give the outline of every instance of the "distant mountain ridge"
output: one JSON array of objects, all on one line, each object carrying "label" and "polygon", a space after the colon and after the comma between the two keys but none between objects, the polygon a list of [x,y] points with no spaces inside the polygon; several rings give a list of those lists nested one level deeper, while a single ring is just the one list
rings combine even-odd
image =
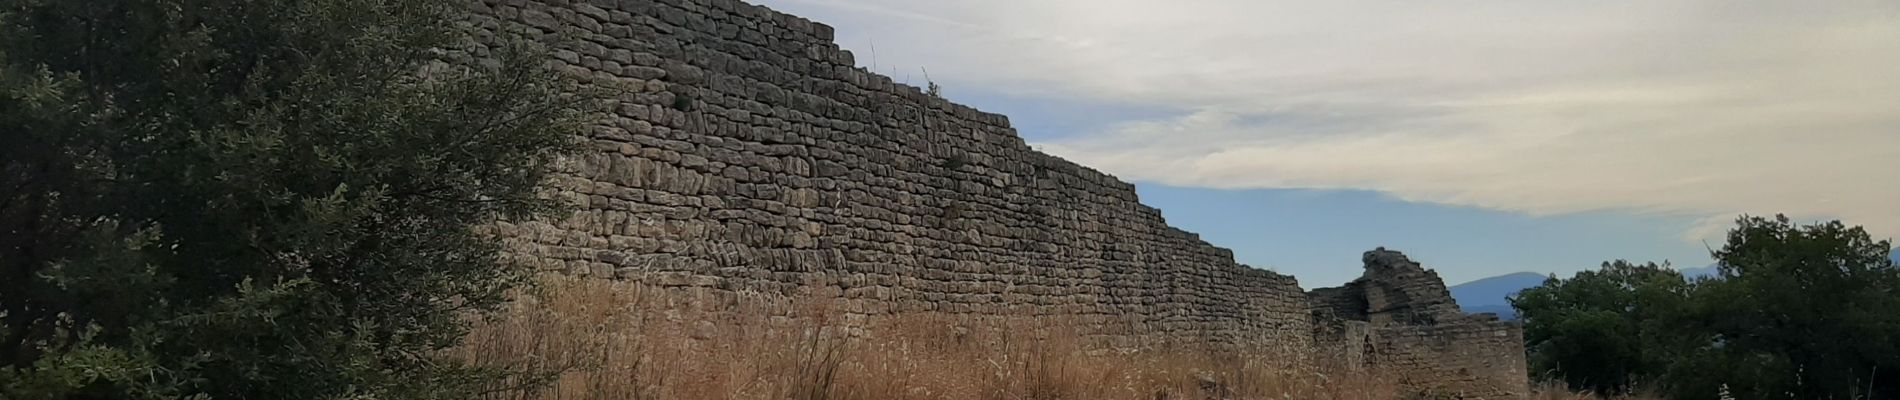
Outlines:
[{"label": "distant mountain ridge", "polygon": [[[1452,296],[1463,310],[1468,313],[1494,313],[1503,319],[1512,320],[1516,319],[1516,312],[1509,304],[1508,297],[1524,289],[1541,285],[1548,275],[1531,272],[1519,272],[1479,279],[1449,287]],[[1718,273],[1717,264],[1700,267],[1678,269],[1686,278],[1713,277]],[[1896,264],[1900,264],[1900,250],[1896,250],[1889,256]]]},{"label": "distant mountain ridge", "polygon": [[1503,319],[1515,319],[1515,311],[1508,305],[1507,297],[1524,289],[1541,285],[1549,276],[1532,272],[1520,272],[1480,279],[1449,287],[1452,296],[1466,313],[1494,313]]}]

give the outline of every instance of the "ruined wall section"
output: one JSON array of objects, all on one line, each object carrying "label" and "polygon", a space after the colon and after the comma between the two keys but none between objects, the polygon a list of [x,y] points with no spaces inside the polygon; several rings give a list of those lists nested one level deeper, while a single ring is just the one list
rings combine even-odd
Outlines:
[{"label": "ruined wall section", "polygon": [[1341,287],[1316,289],[1308,293],[1309,306],[1316,318],[1334,320],[1347,320],[1368,321],[1370,308],[1363,286],[1360,282],[1355,281]]},{"label": "ruined wall section", "polygon": [[1529,394],[1521,327],[1497,319],[1495,315],[1467,316],[1458,307],[1438,275],[1400,253],[1382,248],[1364,254],[1364,276],[1339,288],[1317,289],[1309,293],[1315,326],[1315,340],[1323,346],[1343,349],[1346,360],[1358,360],[1373,368],[1398,374],[1401,383],[1418,391],[1470,399],[1521,399]]},{"label": "ruined wall section", "polygon": [[[1158,210],[1139,203],[1132,185],[1095,170],[1030,149],[1001,115],[984,113],[854,66],[852,53],[838,49],[829,26],[734,0],[476,0],[474,27],[485,36],[520,28],[545,38],[562,68],[600,83],[634,89],[618,100],[615,115],[586,138],[592,150],[570,163],[574,173],[560,180],[560,190],[583,206],[570,220],[502,225],[501,230],[525,262],[571,274],[629,280],[731,298],[770,298],[814,292],[836,294],[852,316],[916,312],[1079,316],[1104,323],[1127,324],[1130,333],[1191,340],[1303,342],[1311,337],[1306,301],[1293,278],[1236,264],[1231,252],[1167,225]],[[493,56],[479,48],[469,56],[478,59]]]},{"label": "ruined wall section", "polygon": [[1376,325],[1430,325],[1442,320],[1457,320],[1465,315],[1453,300],[1447,288],[1435,271],[1427,270],[1401,253],[1380,248],[1366,253],[1361,258],[1367,272],[1353,285],[1363,294],[1367,308],[1368,320]]},{"label": "ruined wall section", "polygon": [[1428,325],[1400,325],[1373,328],[1369,361],[1400,374],[1401,383],[1427,392],[1453,395],[1466,399],[1520,399],[1528,397],[1529,392],[1521,327],[1497,321],[1495,316],[1470,316],[1468,320],[1451,321]]}]

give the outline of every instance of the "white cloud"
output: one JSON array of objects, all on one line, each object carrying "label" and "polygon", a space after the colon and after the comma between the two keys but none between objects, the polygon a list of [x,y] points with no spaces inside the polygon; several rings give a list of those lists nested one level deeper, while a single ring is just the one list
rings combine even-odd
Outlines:
[{"label": "white cloud", "polygon": [[[876,37],[880,69],[900,71],[924,65],[951,90],[966,85],[1072,101],[1120,103],[1178,112],[1179,118],[1125,122],[1115,130],[1039,144],[1053,152],[1130,179],[1219,188],[1345,188],[1378,190],[1411,200],[1547,214],[1610,209],[1697,216],[1724,222],[1736,213],[1787,213],[1804,218],[1842,218],[1890,237],[1900,232],[1900,57],[1900,3],[1889,1],[1618,1],[1596,2],[1182,0],[1174,2],[1115,0],[864,0],[784,0],[768,5],[819,10],[839,20],[842,44],[859,49]],[[1697,228],[1685,237],[1705,239],[1710,229]]]}]

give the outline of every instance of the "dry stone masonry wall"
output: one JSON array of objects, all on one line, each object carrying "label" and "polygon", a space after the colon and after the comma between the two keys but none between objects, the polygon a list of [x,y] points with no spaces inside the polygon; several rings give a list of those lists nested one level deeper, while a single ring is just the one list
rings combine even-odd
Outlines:
[{"label": "dry stone masonry wall", "polygon": [[560,185],[585,208],[572,220],[505,227],[532,260],[549,269],[720,293],[791,295],[813,287],[836,291],[854,316],[923,311],[956,313],[1058,315],[1121,320],[1152,336],[1224,342],[1300,338],[1309,330],[1304,296],[1292,277],[1235,264],[1232,253],[1165,224],[1158,210],[1139,204],[1133,186],[1095,170],[1029,149],[1004,116],[977,111],[856,67],[851,54],[836,47],[830,27],[734,0],[604,1],[583,2],[505,0],[476,2],[478,28],[491,35],[507,29],[528,29],[548,36],[565,35],[554,54],[566,68],[596,81],[640,89],[621,99],[616,115],[588,138],[594,147]]},{"label": "dry stone masonry wall", "polygon": [[[493,38],[505,32],[525,32],[550,44],[561,69],[595,83],[626,89],[610,118],[585,138],[592,150],[572,161],[555,186],[582,207],[568,220],[503,223],[497,228],[522,262],[569,274],[631,281],[733,301],[818,294],[839,296],[848,318],[915,312],[1062,316],[1128,327],[1119,337],[1199,342],[1311,345],[1318,330],[1339,343],[1344,324],[1314,324],[1317,313],[1292,277],[1236,264],[1230,252],[1166,224],[1158,210],[1139,203],[1132,185],[1087,167],[1030,149],[1003,116],[978,111],[856,67],[852,54],[834,44],[832,27],[735,0],[467,0],[476,11],[471,23],[482,43],[456,56],[475,63],[491,58]],[[1456,304],[1421,301],[1437,294],[1380,284],[1377,295],[1348,287],[1313,300],[1343,318],[1380,333],[1375,348],[1419,349],[1399,359],[1421,362],[1468,347],[1428,345],[1489,335],[1502,331],[1449,321]],[[1468,380],[1482,372],[1466,362],[1430,374]],[[1488,348],[1496,353],[1521,352],[1521,347]],[[1419,323],[1421,318],[1442,318],[1444,323]]]}]

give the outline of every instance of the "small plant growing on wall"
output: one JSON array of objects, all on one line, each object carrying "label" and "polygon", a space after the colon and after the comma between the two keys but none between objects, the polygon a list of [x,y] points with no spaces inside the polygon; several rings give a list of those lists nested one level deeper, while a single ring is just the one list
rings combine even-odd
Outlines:
[{"label": "small plant growing on wall", "polygon": [[691,96],[684,94],[675,94],[672,101],[671,107],[676,110],[683,111],[691,111],[693,106],[694,100]]},{"label": "small plant growing on wall", "polygon": [[933,97],[942,97],[941,92],[942,87],[931,79],[927,68],[921,68],[926,78],[927,85],[926,94]]}]

